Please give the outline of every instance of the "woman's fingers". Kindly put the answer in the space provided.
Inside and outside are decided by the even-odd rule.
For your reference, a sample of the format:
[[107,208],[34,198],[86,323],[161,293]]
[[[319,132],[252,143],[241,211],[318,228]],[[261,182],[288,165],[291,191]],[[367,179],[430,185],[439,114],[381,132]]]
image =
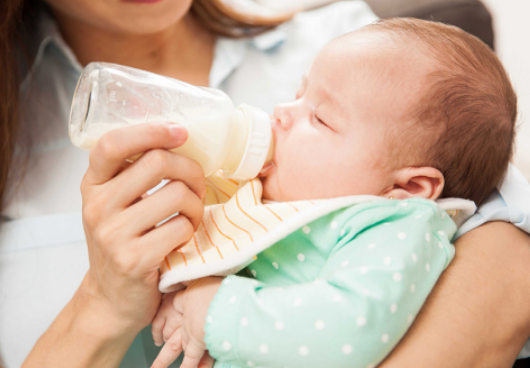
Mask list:
[[204,208],[202,200],[193,192],[189,189],[187,185],[180,181],[174,181],[169,183],[161,189],[156,192],[124,210],[122,216],[127,217],[126,224],[135,228],[137,234],[141,234],[150,229],[160,222],[177,213],[183,215],[189,219],[196,231],[203,216]]
[[166,150],[159,149],[155,149],[146,153],[125,170],[108,182],[108,192],[116,194],[107,200],[112,201],[113,207],[125,207],[150,189],[156,186],[164,179],[168,179],[174,181],[182,181],[200,198],[204,197],[206,190],[204,174],[202,168],[193,160]]
[[182,345],[181,328],[174,333],[164,345],[150,368],[167,368],[171,363],[177,359],[182,352]]
[[147,265],[158,264],[163,261],[164,257],[177,248],[184,245],[190,241],[194,232],[193,226],[186,216],[178,215],[160,226],[150,231],[140,239],[141,247],[146,250],[143,252],[142,263]]
[[155,148],[171,149],[178,147],[186,141],[188,135],[185,128],[176,124],[140,124],[125,128],[115,129],[105,134],[100,138],[90,154],[90,166],[83,180],[85,185],[97,185],[105,183],[115,176],[122,168],[123,162],[128,158]]

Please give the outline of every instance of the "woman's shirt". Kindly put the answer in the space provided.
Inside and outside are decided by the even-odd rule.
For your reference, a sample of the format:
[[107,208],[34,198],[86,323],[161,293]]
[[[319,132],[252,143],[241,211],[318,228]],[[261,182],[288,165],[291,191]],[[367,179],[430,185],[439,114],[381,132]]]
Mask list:
[[[22,98],[25,114],[24,124],[28,127],[33,144],[32,156],[24,181],[17,191],[9,193],[7,207],[3,214],[12,220],[0,226],[0,350],[8,368],[20,366],[38,338],[48,327],[76,290],[89,266],[81,218],[80,182],[88,166],[88,153],[72,146],[68,136],[68,122],[71,99],[82,67],[61,37],[53,20],[43,14],[36,43],[37,55],[29,75],[22,85]],[[235,104],[248,103],[271,113],[277,103],[293,100],[304,75],[319,50],[333,38],[361,27],[377,19],[365,3],[358,1],[349,1],[334,4],[318,10],[299,14],[291,21],[270,32],[253,38],[236,40],[219,37],[215,46],[214,60],[210,74],[210,86],[224,90],[233,100]],[[467,231],[487,221],[500,220],[511,222],[530,233],[530,186],[513,167],[505,183],[491,199],[465,227]],[[149,333],[143,333],[134,343],[122,366],[130,368],[149,366],[156,352]]]

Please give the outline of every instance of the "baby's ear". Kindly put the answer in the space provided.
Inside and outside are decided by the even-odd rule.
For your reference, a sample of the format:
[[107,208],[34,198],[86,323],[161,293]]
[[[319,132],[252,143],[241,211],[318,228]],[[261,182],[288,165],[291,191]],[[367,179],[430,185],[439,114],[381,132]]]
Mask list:
[[432,200],[436,200],[441,195],[444,185],[444,176],[439,170],[431,167],[409,167],[399,170],[396,174],[396,179],[394,185],[383,193],[381,195],[388,198],[399,199],[405,199],[415,197],[419,197]]

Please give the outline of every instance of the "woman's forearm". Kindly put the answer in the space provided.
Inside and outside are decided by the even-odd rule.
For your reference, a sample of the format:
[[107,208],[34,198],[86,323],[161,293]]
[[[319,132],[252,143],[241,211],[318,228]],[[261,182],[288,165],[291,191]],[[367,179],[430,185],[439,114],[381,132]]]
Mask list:
[[497,222],[484,225],[465,235],[456,242],[456,256],[453,262],[444,273],[408,333],[380,367],[386,368],[425,367],[435,368],[440,367],[466,368],[511,367],[522,347],[530,335],[530,245],[530,237],[510,224]]
[[72,299],[57,317],[50,327],[37,342],[21,368],[67,368],[111,368],[118,367],[125,353],[138,332],[130,326],[107,313],[107,308],[92,296],[87,285],[89,276],[86,276],[82,284]]

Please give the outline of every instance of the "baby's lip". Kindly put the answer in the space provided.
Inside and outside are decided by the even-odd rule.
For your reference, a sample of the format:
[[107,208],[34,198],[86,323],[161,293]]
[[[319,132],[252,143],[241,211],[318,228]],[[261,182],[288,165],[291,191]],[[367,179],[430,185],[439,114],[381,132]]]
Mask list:
[[273,161],[272,161],[268,163],[264,165],[264,166],[258,175],[258,177],[262,177],[267,175],[265,174],[271,169],[275,166],[274,165]]

